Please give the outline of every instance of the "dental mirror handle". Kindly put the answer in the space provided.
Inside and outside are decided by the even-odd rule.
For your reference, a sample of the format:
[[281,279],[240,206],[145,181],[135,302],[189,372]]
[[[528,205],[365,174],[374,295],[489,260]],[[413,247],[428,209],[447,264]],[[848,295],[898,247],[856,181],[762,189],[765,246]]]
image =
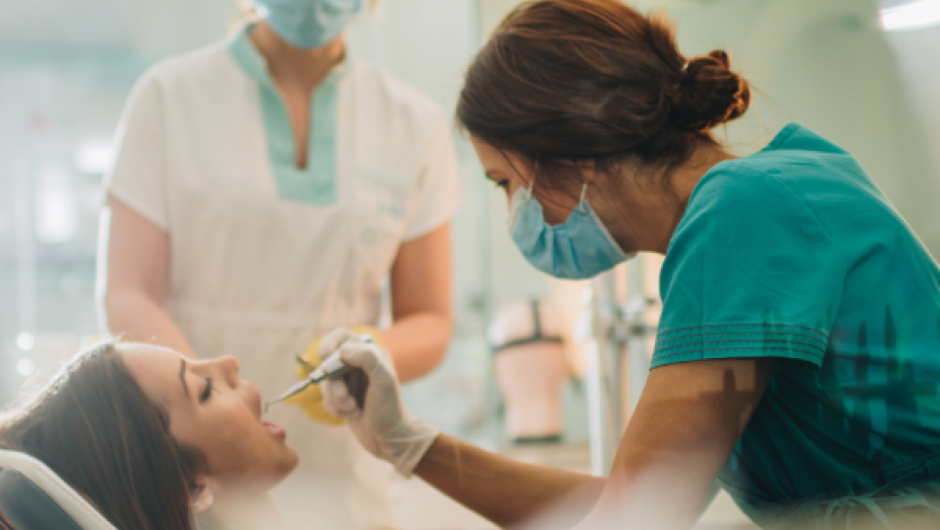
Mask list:
[[349,393],[354,399],[359,409],[364,411],[366,394],[368,389],[369,381],[368,377],[365,371],[360,368],[351,368],[348,372],[343,375],[343,379]]
[[[360,368],[347,366],[347,370],[342,376],[349,393],[355,400],[359,409],[364,411],[366,394],[368,389],[369,381],[368,376],[364,370]],[[367,333],[359,334],[360,339],[367,343],[375,343],[374,337]]]
[[326,379],[339,380],[343,380],[349,393],[354,399],[361,410],[364,407],[365,395],[368,384],[368,379],[364,371],[359,368],[347,365],[341,360],[339,351],[336,351],[321,363],[320,367],[311,374],[310,379],[311,383],[319,383]]
[[[368,382],[367,378],[362,370],[348,366],[342,361],[338,348],[319,364],[307,377],[291,386],[288,390],[274,401],[265,404],[265,413],[270,405],[279,403],[300,393],[311,385],[316,384],[327,378],[341,378],[346,380],[347,386],[360,408],[364,407],[364,400],[365,392]],[[359,334],[359,339],[370,344],[374,342],[373,337],[367,333]],[[300,362],[307,364],[303,358],[297,357]],[[360,371],[359,375],[349,375]]]

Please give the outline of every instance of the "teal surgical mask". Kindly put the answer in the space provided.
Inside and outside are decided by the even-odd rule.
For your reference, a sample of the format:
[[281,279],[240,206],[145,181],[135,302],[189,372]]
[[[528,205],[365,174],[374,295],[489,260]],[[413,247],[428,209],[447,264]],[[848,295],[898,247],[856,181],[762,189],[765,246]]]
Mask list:
[[259,8],[260,14],[278,35],[294,46],[305,49],[317,48],[328,43],[338,36],[351,20],[362,9],[362,0],[253,0]]
[[585,198],[587,183],[585,183],[578,204],[563,224],[551,226],[544,220],[542,206],[533,196],[531,187],[520,187],[514,194],[510,203],[509,231],[515,243],[526,259],[536,268],[557,278],[568,279],[587,279],[606,271],[635,256],[625,254],[613,239]]

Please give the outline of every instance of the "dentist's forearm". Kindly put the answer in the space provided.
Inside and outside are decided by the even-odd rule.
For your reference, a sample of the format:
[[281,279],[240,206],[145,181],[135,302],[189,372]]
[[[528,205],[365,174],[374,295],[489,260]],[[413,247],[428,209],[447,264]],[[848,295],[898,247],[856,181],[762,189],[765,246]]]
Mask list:
[[521,463],[487,451],[442,434],[435,441],[414,470],[415,474],[443,493],[501,527],[512,525],[542,517],[553,528],[572,528],[591,510],[604,487],[605,479],[550,468]]
[[155,301],[144,293],[131,290],[125,290],[106,294],[104,304],[110,333],[125,340],[150,343],[169,347],[190,358],[197,358],[185,337],[163,308]]
[[417,379],[433,371],[443,360],[451,334],[452,322],[449,315],[442,315],[431,312],[420,312],[398,319],[391,328],[379,331],[380,339],[391,356],[400,381],[404,383]]

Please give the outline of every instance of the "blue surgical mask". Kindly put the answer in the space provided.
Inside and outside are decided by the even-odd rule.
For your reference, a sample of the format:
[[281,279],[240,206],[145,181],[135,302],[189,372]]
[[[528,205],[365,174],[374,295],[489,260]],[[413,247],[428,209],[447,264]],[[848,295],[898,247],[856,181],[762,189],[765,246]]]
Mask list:
[[362,0],[253,0],[259,6],[261,16],[265,18],[275,32],[289,43],[299,48],[310,49],[325,45],[338,36],[351,20],[362,9]]
[[613,239],[585,198],[586,186],[585,182],[579,203],[563,224],[552,226],[544,221],[542,206],[532,195],[532,188],[520,187],[513,196],[510,205],[509,232],[525,258],[536,268],[555,277],[565,279],[584,279],[596,276],[635,256],[625,254]]

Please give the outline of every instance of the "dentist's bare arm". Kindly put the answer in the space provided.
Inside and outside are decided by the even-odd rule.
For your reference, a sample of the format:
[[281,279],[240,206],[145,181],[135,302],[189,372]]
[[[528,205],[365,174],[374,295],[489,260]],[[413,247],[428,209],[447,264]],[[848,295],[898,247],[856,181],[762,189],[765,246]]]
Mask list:
[[576,530],[606,530],[610,528],[656,528],[662,530],[686,530],[692,527],[711,498],[713,484],[762,398],[775,370],[776,362],[774,358],[701,360],[664,366],[652,370],[634,413],[627,426],[602,495],[594,509]]
[[522,463],[484,450],[441,433],[434,442],[413,472],[434,487],[470,509],[502,527],[512,526],[526,522],[533,522],[536,517],[543,523],[536,525],[543,528],[548,524],[553,528],[572,528],[591,510],[604,487],[605,482],[602,478]]
[[688,362],[653,369],[618,451],[608,480],[515,462],[443,435],[437,438],[413,471],[437,489],[502,527],[530,523],[532,528],[595,530],[643,528],[690,529],[711,497],[711,486],[758,404],[776,366],[773,359],[732,359]]
[[152,343],[167,346],[189,357],[195,357],[194,352],[183,335],[163,308],[168,278],[169,256],[169,239],[167,233],[156,225],[110,195],[105,206],[110,210],[110,223],[102,232],[103,236],[100,245],[99,256],[106,257],[106,275],[98,277],[103,284],[98,289],[109,331],[128,340]]

